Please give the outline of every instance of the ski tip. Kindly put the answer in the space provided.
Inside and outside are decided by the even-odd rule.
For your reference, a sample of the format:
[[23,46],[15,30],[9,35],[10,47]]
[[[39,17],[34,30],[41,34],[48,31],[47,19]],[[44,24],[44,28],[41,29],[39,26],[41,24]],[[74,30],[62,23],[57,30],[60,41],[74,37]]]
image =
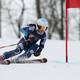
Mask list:
[[46,63],[47,62],[47,58],[43,58],[43,63]]

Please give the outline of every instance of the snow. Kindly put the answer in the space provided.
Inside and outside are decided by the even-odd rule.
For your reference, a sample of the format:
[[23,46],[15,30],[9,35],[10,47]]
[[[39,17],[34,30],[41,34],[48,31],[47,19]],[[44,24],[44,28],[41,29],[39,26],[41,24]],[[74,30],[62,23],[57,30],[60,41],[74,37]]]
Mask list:
[[[47,63],[43,64],[18,64],[4,65],[0,65],[0,80],[80,80],[80,66],[79,59],[80,61],[78,52],[79,50],[79,43],[78,41],[74,42],[70,41],[68,47],[69,45],[69,63],[65,63],[65,41],[53,40],[47,40],[46,44],[41,56],[38,58],[43,57],[47,57],[48,61]],[[18,39],[0,39],[0,46],[5,45],[6,45],[18,42],[20,40]],[[0,53],[3,53],[4,52],[12,49],[16,47],[14,46],[15,47],[10,47],[2,49],[0,49]],[[32,56],[32,58],[36,58],[34,57]]]
[[[46,64],[18,64],[4,65],[0,65],[0,80],[80,80],[80,52],[79,54],[80,48],[79,41],[69,41],[68,46],[68,54],[69,60],[68,58],[69,62],[67,64],[65,61],[65,41],[63,40],[64,41],[56,40],[47,40],[47,42],[46,42],[44,50],[42,52],[41,56],[38,58],[45,57],[49,60],[48,61]],[[19,39],[16,39],[16,37],[12,29],[13,29],[9,23],[2,22],[2,39],[0,39],[0,46],[9,45],[9,44],[13,44],[19,41]],[[27,15],[25,14],[24,17],[25,21],[24,22],[25,25],[26,21],[28,22],[27,23],[31,22],[32,19],[35,19],[36,16],[35,11],[30,12],[32,11],[31,10],[26,12],[28,13]],[[8,51],[13,49],[17,46],[12,46],[14,47],[9,47],[2,49],[0,49],[0,54],[2,54],[6,51]],[[33,2],[35,0],[26,0],[29,2],[27,3],[26,7],[28,6],[29,8],[33,7],[34,10],[35,6],[32,5]],[[78,38],[78,35],[76,34],[72,36],[74,39],[74,40]],[[7,15],[7,12],[6,12],[4,14],[3,12],[4,19]],[[3,0],[6,1],[8,3],[9,0]],[[73,24],[73,20],[71,24],[72,26]],[[25,20],[26,16],[25,18],[26,15],[27,17],[28,18],[26,19]],[[76,26],[75,24],[73,27],[70,28],[72,28]],[[70,38],[72,34],[71,35],[69,34]],[[33,55],[32,58],[35,58]],[[27,4],[31,4],[31,5],[29,5]],[[13,7],[15,8],[17,6]],[[17,7],[18,9],[19,7],[19,6]],[[28,21],[27,19],[30,19]],[[33,14],[32,16],[30,15]],[[19,0],[15,0],[17,1]],[[5,34],[6,32],[6,36]]]

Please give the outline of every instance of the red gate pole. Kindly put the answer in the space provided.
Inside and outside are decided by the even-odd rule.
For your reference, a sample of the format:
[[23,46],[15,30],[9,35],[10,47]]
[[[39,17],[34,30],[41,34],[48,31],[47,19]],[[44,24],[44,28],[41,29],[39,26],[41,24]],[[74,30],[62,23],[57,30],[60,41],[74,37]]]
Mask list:
[[66,31],[65,29],[66,33],[65,37],[66,35],[66,41],[65,39],[66,43],[66,63],[68,63],[68,10],[69,4],[69,0],[66,0]]

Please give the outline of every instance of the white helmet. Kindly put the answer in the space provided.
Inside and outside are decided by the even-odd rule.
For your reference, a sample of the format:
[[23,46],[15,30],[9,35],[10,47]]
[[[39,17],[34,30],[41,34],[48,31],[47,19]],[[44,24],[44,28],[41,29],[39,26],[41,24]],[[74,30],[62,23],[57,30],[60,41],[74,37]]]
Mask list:
[[41,18],[37,20],[37,24],[41,26],[45,26],[43,27],[48,28],[48,23],[47,19],[43,18]]

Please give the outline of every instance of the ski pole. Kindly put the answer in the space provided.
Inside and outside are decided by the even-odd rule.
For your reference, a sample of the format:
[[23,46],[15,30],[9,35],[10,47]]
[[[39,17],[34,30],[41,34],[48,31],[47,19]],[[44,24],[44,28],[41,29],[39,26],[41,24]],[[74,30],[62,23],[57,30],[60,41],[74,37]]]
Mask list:
[[16,42],[15,44],[5,45],[0,47],[0,49],[13,46],[17,45]]

